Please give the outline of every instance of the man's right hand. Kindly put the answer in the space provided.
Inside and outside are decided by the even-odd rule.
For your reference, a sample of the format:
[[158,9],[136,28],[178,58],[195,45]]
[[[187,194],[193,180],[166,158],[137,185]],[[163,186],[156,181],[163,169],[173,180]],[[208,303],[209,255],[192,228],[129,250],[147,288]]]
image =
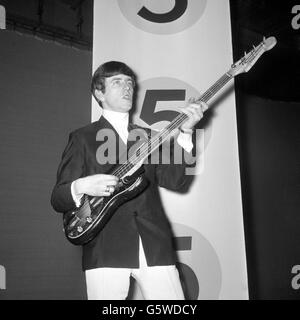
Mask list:
[[80,197],[84,194],[86,194],[90,196],[110,196],[114,191],[119,179],[115,176],[114,175],[102,174],[97,174],[89,176],[82,178],[80,178],[74,181],[74,189],[73,189],[76,195]]

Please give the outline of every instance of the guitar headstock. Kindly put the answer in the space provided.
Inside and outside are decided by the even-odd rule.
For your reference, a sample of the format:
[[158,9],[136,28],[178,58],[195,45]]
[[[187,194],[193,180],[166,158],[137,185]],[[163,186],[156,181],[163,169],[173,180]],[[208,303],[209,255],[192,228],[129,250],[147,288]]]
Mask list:
[[277,42],[275,37],[269,37],[268,39],[264,38],[262,42],[255,47],[249,52],[245,54],[242,58],[231,66],[231,68],[228,73],[233,76],[235,76],[239,74],[244,72],[248,72],[264,52],[270,50],[275,46]]

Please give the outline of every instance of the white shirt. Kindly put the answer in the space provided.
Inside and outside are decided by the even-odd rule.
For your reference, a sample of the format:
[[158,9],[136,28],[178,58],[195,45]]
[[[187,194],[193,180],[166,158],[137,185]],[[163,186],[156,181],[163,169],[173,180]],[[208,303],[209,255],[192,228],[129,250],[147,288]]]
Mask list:
[[118,112],[105,109],[103,109],[103,111],[102,116],[112,125],[119,135],[125,144],[127,144],[128,134],[129,114],[127,113]]

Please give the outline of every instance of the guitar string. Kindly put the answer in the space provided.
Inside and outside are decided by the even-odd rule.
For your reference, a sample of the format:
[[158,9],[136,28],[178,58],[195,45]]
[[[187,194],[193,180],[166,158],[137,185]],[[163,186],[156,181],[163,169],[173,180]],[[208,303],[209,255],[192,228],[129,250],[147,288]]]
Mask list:
[[217,90],[223,86],[230,80],[232,76],[231,76],[227,73],[226,73],[213,85],[198,99],[198,101],[200,100],[206,102],[210,99],[210,97],[214,95],[216,90]]

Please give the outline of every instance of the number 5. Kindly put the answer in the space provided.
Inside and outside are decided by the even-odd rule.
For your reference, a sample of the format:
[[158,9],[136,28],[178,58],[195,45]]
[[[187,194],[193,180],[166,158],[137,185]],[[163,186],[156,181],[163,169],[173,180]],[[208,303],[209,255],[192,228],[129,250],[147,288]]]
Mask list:
[[140,119],[142,120],[150,126],[155,123],[162,121],[172,121],[178,114],[178,112],[169,110],[159,111],[155,112],[156,104],[159,101],[185,101],[185,90],[178,90],[172,89],[168,90],[164,90],[147,90],[145,96],[140,115]]

